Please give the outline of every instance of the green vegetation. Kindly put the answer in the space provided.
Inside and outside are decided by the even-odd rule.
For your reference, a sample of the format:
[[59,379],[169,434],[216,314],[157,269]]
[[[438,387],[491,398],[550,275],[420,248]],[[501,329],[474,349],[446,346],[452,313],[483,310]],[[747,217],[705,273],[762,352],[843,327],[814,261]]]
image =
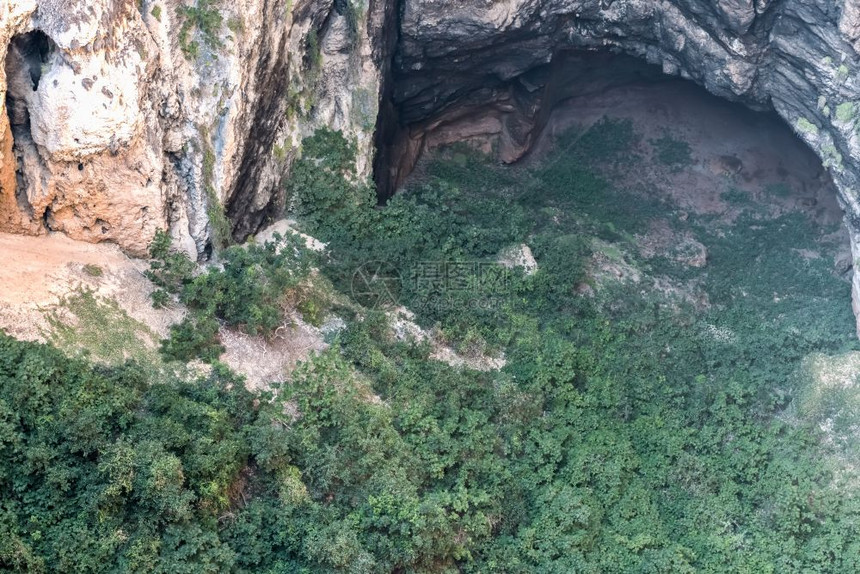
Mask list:
[[805,118],[802,117],[797,119],[796,125],[796,129],[801,133],[810,135],[817,136],[819,131],[817,126]]
[[321,47],[317,31],[313,28],[311,28],[307,35],[306,43],[308,56],[310,60],[310,70],[315,73],[321,69],[322,65],[322,54]]
[[158,309],[167,308],[170,304],[170,297],[168,293],[162,289],[157,289],[151,292],[151,297],[153,308]]
[[161,20],[161,15],[162,9],[160,5],[155,5],[152,9],[150,13],[156,20],[160,22]]
[[678,171],[684,166],[692,164],[691,150],[688,143],[674,138],[667,134],[655,140],[650,140],[654,150],[656,159],[661,163]]
[[[646,185],[630,190],[611,183],[622,170],[642,167],[630,150],[637,137],[628,122],[608,120],[559,138],[557,151],[527,170],[497,166],[464,147],[453,147],[427,166],[425,179],[378,209],[371,188],[354,174],[354,145],[335,132],[320,131],[305,141],[287,192],[306,229],[328,243],[330,258],[315,263],[336,292],[348,293],[355,268],[368,261],[383,261],[399,268],[404,279],[399,298],[437,338],[464,354],[504,350],[507,364],[500,370],[480,372],[431,360],[431,344],[394,338],[385,312],[330,302],[347,324],[328,350],[302,366],[272,392],[252,392],[217,362],[206,379],[178,381],[141,363],[97,369],[45,347],[0,339],[0,567],[17,571],[294,572],[594,572],[851,572],[860,570],[860,506],[854,492],[856,441],[830,441],[823,421],[837,411],[840,430],[857,428],[851,410],[839,409],[839,394],[810,384],[808,373],[829,362],[821,357],[858,349],[846,284],[831,272],[829,257],[801,257],[799,250],[826,252],[828,232],[798,213],[770,217],[747,199],[734,223],[696,214],[674,217],[677,210]],[[168,344],[174,356],[216,355],[194,335],[217,327],[220,320],[263,333],[280,318],[279,299],[306,279],[311,262],[296,238],[222,251],[223,264],[198,276],[161,234],[153,244],[152,280],[190,306],[190,322]],[[645,259],[636,242],[658,219],[673,232],[688,234],[708,248],[708,266],[699,269],[661,256]],[[531,276],[492,264],[500,250],[523,243],[531,247],[540,268]],[[467,263],[455,287],[424,282],[427,262]],[[599,279],[598,260],[637,268],[640,280]],[[708,304],[697,310],[660,286],[668,282],[686,291],[700,290]]]
[[836,116],[837,120],[844,123],[852,121],[857,116],[856,104],[850,101],[841,103],[836,107]]
[[[499,300],[486,309],[460,293],[444,293],[448,305],[425,304],[434,294],[404,284],[401,302],[417,312],[422,324],[439,327],[450,344],[476,339],[505,350],[508,362],[500,374],[476,375],[476,403],[465,401],[450,369],[432,364],[445,379],[435,378],[418,348],[386,343],[381,318],[356,321],[341,339],[341,347],[395,416],[401,437],[417,429],[412,448],[424,451],[428,466],[441,465],[441,479],[467,498],[458,520],[484,516],[471,527],[468,559],[456,548],[447,550],[463,570],[479,572],[688,572],[846,571],[855,568],[851,530],[860,510],[843,481],[834,482],[828,444],[820,431],[821,416],[795,417],[793,397],[808,388],[800,364],[809,352],[837,353],[855,347],[845,284],[833,275],[826,258],[805,260],[796,249],[825,250],[822,231],[798,213],[765,220],[746,194],[727,194],[745,212],[728,230],[706,216],[672,219],[673,209],[647,191],[617,189],[606,180],[630,159],[629,145],[635,138],[626,122],[603,121],[585,133],[574,132],[559,140],[559,151],[530,172],[516,172],[490,164],[461,147],[427,168],[429,179],[408,193],[393,198],[383,211],[352,201],[304,214],[310,228],[328,243],[337,260],[323,270],[345,289],[351,267],[366,259],[394,262],[408,278],[422,260],[491,260],[503,245],[528,242],[541,267],[534,276],[511,275],[507,288],[486,293]],[[631,233],[644,233],[654,217],[667,217],[672,229],[689,231],[708,248],[708,266],[702,270],[663,260],[640,260]],[[576,285],[587,282],[593,246],[586,238],[599,237],[601,249],[648,272],[638,284],[603,285],[594,300],[576,295]],[[700,313],[652,288],[656,276],[702,285],[711,304]],[[313,147],[327,139],[331,151],[304,155],[308,171],[324,157],[340,157],[347,145],[328,133],[313,140]],[[333,172],[319,173],[301,183],[305,193],[315,197]],[[452,454],[460,447],[468,448],[468,460]]]
[[220,11],[221,0],[195,0],[195,6],[188,6],[182,5],[177,8],[177,13],[184,18],[179,34],[179,42],[181,50],[187,59],[196,59],[200,54],[200,46],[197,40],[191,38],[195,32],[200,34],[208,48],[213,51],[222,46],[220,35],[223,21],[223,17]]
[[95,278],[103,277],[103,269],[99,265],[93,264],[87,264],[83,266],[83,271],[88,275]]
[[828,168],[834,168],[838,170],[841,170],[843,166],[843,159],[841,153],[836,148],[832,141],[829,141],[821,146],[820,152],[823,165]]
[[191,278],[196,266],[184,253],[172,249],[170,235],[162,230],[157,230],[154,238],[148,249],[151,257],[150,268],[145,274],[154,284],[172,294],[179,293],[185,283]]
[[736,188],[730,188],[730,189],[720,194],[721,199],[731,205],[738,206],[748,205],[751,198],[747,192]]
[[368,131],[372,130],[375,125],[375,121],[378,114],[378,103],[374,92],[368,89],[361,87],[353,89],[352,96],[351,119],[357,125]]
[[[234,562],[235,552],[216,534],[219,517],[230,511],[240,493],[235,484],[251,453],[248,435],[257,417],[252,398],[224,369],[215,369],[209,379],[191,382],[149,380],[150,367],[140,364],[96,369],[47,347],[17,342],[0,333],[0,500],[0,566],[3,570],[23,572],[183,572],[224,571]],[[262,428],[258,436],[263,442],[277,431]]]
[[278,162],[283,163],[287,156],[288,148],[288,144],[285,140],[282,144],[274,144],[273,149],[273,155]]
[[226,24],[227,28],[235,35],[240,35],[244,33],[245,27],[243,19],[239,17],[231,17]]
[[[147,326],[131,317],[113,300],[97,296],[91,290],[80,290],[61,300],[46,313],[48,328],[46,339],[58,348],[71,355],[86,355],[99,362],[116,365],[131,359],[147,364],[157,366],[159,362],[157,354],[149,350],[158,338]],[[110,329],[106,329],[105,325],[110,325]]]
[[284,238],[276,235],[273,241],[262,245],[232,246],[221,252],[220,267],[210,267],[204,272],[194,276],[195,265],[183,254],[171,249],[169,235],[159,230],[150,248],[151,267],[146,276],[165,291],[153,296],[155,306],[167,303],[166,293],[176,294],[189,311],[188,316],[180,323],[171,327],[171,337],[162,342],[161,350],[167,359],[188,361],[197,358],[210,362],[217,360],[223,349],[218,341],[219,320],[230,326],[236,326],[251,334],[271,334],[282,322],[284,313],[283,300],[289,289],[295,287],[309,275],[312,262],[312,254],[297,235],[291,234]]
[[214,182],[215,156],[208,129],[199,128],[202,153],[202,180],[207,199],[207,215],[212,231],[212,236],[216,249],[226,248],[232,241],[232,229],[216,190]]
[[369,218],[378,218],[374,213],[375,198],[373,189],[368,183],[356,182],[355,167],[356,144],[345,139],[340,133],[323,128],[319,130],[311,137],[304,140],[301,151],[301,158],[296,161],[287,184],[287,204],[292,206],[296,213],[305,219],[310,227],[317,232],[326,229],[331,233],[336,233],[345,239],[370,231],[366,227]]

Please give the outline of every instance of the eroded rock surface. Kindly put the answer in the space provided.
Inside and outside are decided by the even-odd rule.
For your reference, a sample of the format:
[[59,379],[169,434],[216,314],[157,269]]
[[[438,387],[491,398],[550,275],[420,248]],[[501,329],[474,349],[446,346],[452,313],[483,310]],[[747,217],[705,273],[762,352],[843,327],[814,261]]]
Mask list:
[[[0,4],[0,125],[0,230],[33,235],[58,230],[78,240],[115,242],[131,254],[143,255],[157,229],[170,229],[178,244],[195,256],[204,255],[218,234],[244,238],[284,209],[280,183],[303,136],[324,124],[343,130],[359,140],[364,173],[368,173],[379,81],[371,37],[382,23],[370,10],[331,0],[242,0],[201,3],[178,0],[7,0]],[[195,16],[202,9],[221,22],[210,31]]]

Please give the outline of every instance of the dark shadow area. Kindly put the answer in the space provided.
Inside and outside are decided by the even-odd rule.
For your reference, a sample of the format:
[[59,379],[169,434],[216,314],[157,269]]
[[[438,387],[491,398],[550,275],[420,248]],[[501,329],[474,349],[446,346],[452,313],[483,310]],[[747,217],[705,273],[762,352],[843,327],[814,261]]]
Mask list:
[[30,119],[27,100],[38,88],[43,72],[43,66],[49,62],[51,53],[56,46],[44,32],[36,30],[12,37],[4,64],[7,79],[6,108],[14,143],[13,152],[17,158],[18,166],[16,173],[16,198],[19,208],[26,212],[32,210],[26,198],[26,174],[22,172],[20,158],[22,149],[33,146],[30,128]]
[[817,157],[773,111],[760,111],[714,96],[691,81],[664,74],[660,68],[635,57],[608,52],[567,51],[556,54],[551,62],[511,79],[480,86],[473,79],[452,77],[450,81],[463,83],[456,99],[437,105],[431,116],[423,116],[421,111],[429,108],[419,92],[412,96],[408,86],[395,86],[380,108],[374,176],[381,204],[400,188],[425,152],[461,141],[492,155],[502,163],[514,163],[547,151],[546,133],[554,134],[575,124],[590,125],[604,115],[631,118],[648,138],[660,138],[659,131],[678,128],[691,143],[706,147],[706,163],[739,161],[743,167],[736,167],[740,179],[750,182],[767,179],[766,184],[789,176],[800,187],[831,184]]

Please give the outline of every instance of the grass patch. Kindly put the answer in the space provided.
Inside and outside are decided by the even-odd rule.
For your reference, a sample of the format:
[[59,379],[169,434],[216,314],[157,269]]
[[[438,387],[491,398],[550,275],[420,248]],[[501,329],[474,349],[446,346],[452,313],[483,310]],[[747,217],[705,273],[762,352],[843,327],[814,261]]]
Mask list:
[[99,362],[116,365],[132,360],[149,365],[161,364],[156,349],[159,337],[144,324],[132,318],[113,300],[97,296],[91,290],[81,290],[64,297],[57,305],[46,312],[46,317],[49,327],[46,337],[52,344],[64,351],[74,355],[85,355]]
[[83,266],[83,271],[88,275],[95,278],[103,277],[103,269],[99,266],[95,264],[87,264]]

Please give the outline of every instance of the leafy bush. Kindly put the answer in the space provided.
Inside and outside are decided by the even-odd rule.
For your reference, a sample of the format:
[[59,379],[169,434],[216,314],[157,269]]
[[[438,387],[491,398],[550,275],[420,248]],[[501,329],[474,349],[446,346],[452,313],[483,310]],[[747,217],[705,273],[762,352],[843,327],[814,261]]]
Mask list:
[[117,570],[162,572],[227,571],[234,565],[236,552],[220,540],[215,526],[220,515],[234,506],[241,495],[233,485],[250,462],[250,448],[242,429],[252,425],[256,415],[252,397],[234,377],[222,369],[215,369],[209,379],[187,382],[151,379],[144,366],[131,364],[120,368],[96,369],[43,346],[18,342],[0,334],[0,495],[0,569],[23,572],[104,572]]
[[205,362],[215,362],[225,350],[218,340],[220,324],[211,314],[199,312],[190,314],[178,324],[171,325],[169,338],[161,341],[160,351],[167,360],[174,360],[188,362],[198,358]]
[[185,18],[179,32],[179,43],[184,55],[189,59],[196,59],[199,55],[199,43],[189,38],[193,31],[199,32],[208,46],[212,49],[221,47],[220,34],[222,26],[223,18],[219,8],[222,0],[195,0],[196,6],[181,6],[177,7],[177,13]]
[[[286,237],[274,236],[273,240],[262,245],[232,246],[222,252],[220,268],[214,266],[195,276],[193,264],[185,255],[172,250],[168,234],[159,231],[150,248],[153,259],[147,276],[167,291],[178,294],[180,301],[189,308],[189,316],[181,323],[172,327],[170,338],[162,342],[161,351],[170,359],[187,361],[196,356],[207,361],[215,360],[223,350],[217,339],[219,319],[229,326],[237,326],[251,334],[269,334],[282,324],[284,310],[282,305],[284,296],[289,289],[296,286],[308,276],[313,264],[312,254],[297,234],[291,234]],[[153,295],[153,304],[166,303],[166,295],[156,295],[157,291]]]
[[372,209],[375,204],[373,188],[368,183],[357,181],[355,169],[356,143],[346,139],[341,133],[323,127],[302,142],[301,157],[294,164],[287,185],[288,204],[296,214],[303,217],[314,232],[324,230],[327,235],[337,234],[345,239],[368,231],[363,227],[372,217]]
[[157,309],[165,308],[169,305],[170,301],[170,297],[168,293],[162,289],[157,289],[151,292],[151,299],[153,307]]
[[667,134],[650,142],[654,149],[657,160],[664,165],[677,169],[683,166],[692,164],[693,160],[691,154],[691,149],[688,143]]
[[83,271],[88,275],[95,278],[102,277],[104,272],[102,268],[98,265],[94,264],[87,264],[83,266]]
[[154,238],[149,247],[150,258],[150,269],[144,273],[151,281],[169,293],[176,294],[180,292],[184,285],[191,281],[195,267],[195,263],[183,253],[172,249],[172,242],[169,234],[162,230],[157,230]]
[[284,238],[276,235],[274,241],[262,245],[232,246],[221,254],[222,269],[210,268],[185,286],[181,295],[182,301],[192,309],[223,319],[228,325],[238,325],[251,334],[269,334],[281,324],[283,315],[281,300],[287,289],[296,285],[307,276],[311,268],[311,252],[305,247],[301,238],[294,233]]
[[746,191],[735,188],[731,188],[731,189],[720,194],[720,199],[721,199],[731,205],[740,206],[749,205],[750,197]]

